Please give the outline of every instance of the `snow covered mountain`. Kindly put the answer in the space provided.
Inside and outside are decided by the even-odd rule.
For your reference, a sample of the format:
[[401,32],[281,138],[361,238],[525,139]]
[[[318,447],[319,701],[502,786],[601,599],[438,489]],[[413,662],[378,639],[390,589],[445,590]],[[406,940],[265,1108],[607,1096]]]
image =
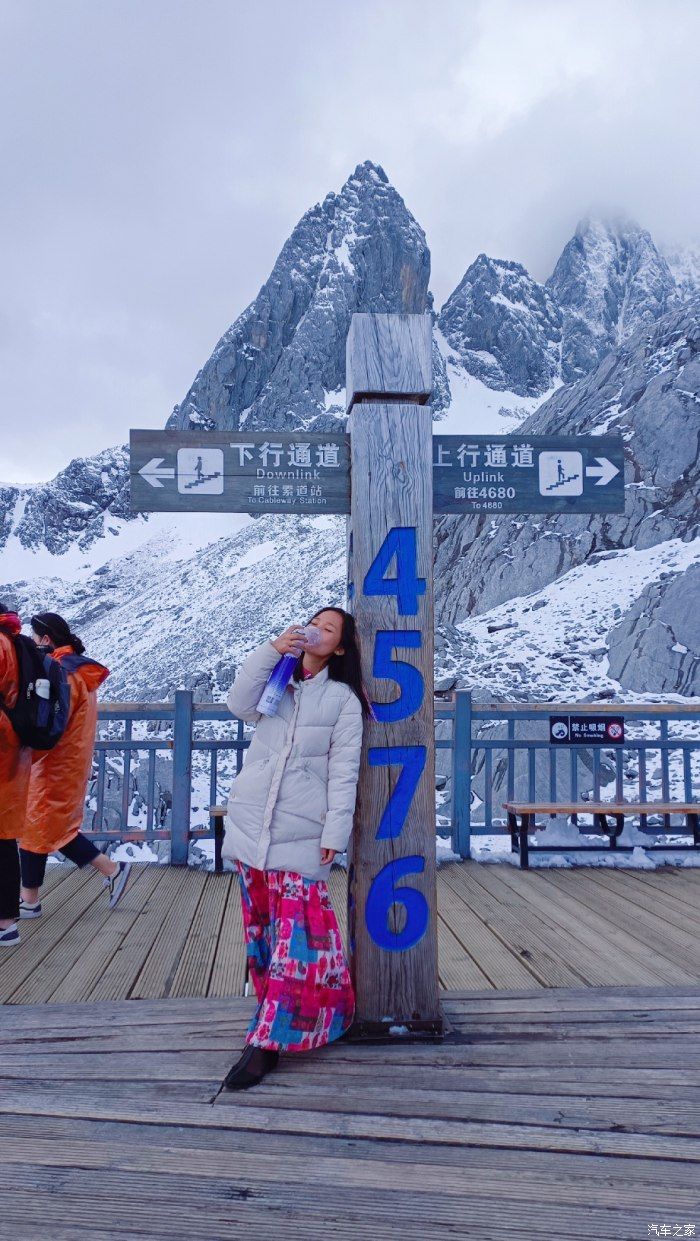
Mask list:
[[[56,559],[56,569],[62,568],[65,562],[59,559],[72,552],[80,554],[98,539],[119,535],[134,515],[130,512],[128,447],[108,449],[94,457],[75,459],[50,482],[40,486],[19,488],[9,485],[0,485],[0,553],[4,552],[2,559],[3,576],[7,576],[12,562],[17,561],[21,568],[23,553],[28,570],[33,556],[39,549]],[[14,557],[9,554],[11,546],[15,551]]]
[[700,291],[700,252],[692,248],[663,257],[647,231],[628,221],[582,220],[565,248],[545,284],[537,283],[520,264],[479,254],[439,313],[438,324],[451,352],[450,363],[493,389],[508,390],[525,398],[543,398],[559,386],[583,378],[613,349]]
[[700,241],[685,247],[665,250],[664,256],[675,281],[677,293],[680,298],[686,300],[700,294]]
[[700,299],[670,313],[608,355],[586,379],[558,390],[520,429],[520,434],[601,434],[617,430],[625,442],[625,514],[583,515],[441,517],[436,523],[436,620],[451,631],[450,649],[443,653],[443,671],[450,665],[462,681],[466,678],[485,696],[542,699],[609,696],[622,692],[700,695],[700,632],[698,628],[698,565],[700,561],[700,458],[698,452],[698,411],[700,407]]
[[344,414],[345,342],[354,311],[422,313],[433,306],[428,289],[430,257],[425,235],[380,167],[367,162],[358,166],[338,194],[332,193],[305,214],[285,244],[269,278],[257,296],[222,337],[181,404],[176,407],[167,425],[174,428],[258,428],[324,430],[337,425]]
[[482,253],[467,270],[462,280],[443,307],[438,318],[439,326],[450,348],[458,354],[465,370],[490,388],[511,391],[519,395],[540,397],[560,381],[561,363],[562,315],[557,303],[545,287],[531,278],[524,267],[518,263],[491,259]]
[[646,231],[629,222],[612,223],[586,219],[577,228],[574,236],[566,245],[546,286],[561,308],[563,317],[562,380],[569,383],[590,372],[612,348],[622,343],[641,328],[652,324],[677,302],[676,284],[669,266]]
[[92,562],[78,568],[71,581],[49,576],[13,584],[12,597],[22,615],[29,616],[40,598],[41,606],[69,615],[88,646],[113,670],[104,693],[114,699],[167,700],[178,687],[195,689],[198,701],[223,698],[242,654],[293,619],[307,616],[330,599],[342,599],[345,581],[344,519],[327,516],[299,517],[195,514],[185,518],[169,514],[156,514],[147,523],[140,518],[133,528],[141,535],[128,552],[101,563]]
[[[438,671],[489,697],[584,697],[642,692],[699,694],[697,634],[681,617],[688,590],[696,598],[698,303],[692,303],[694,270],[688,254],[663,257],[645,232],[632,225],[585,221],[565,248],[549,281],[540,285],[518,263],[478,256],[435,319],[435,413],[441,432],[594,431],[619,428],[628,440],[627,513],[616,518],[442,518],[435,529]],[[51,482],[34,489],[0,485],[0,593],[27,614],[40,607],[64,611],[114,673],[106,687],[112,697],[167,697],[177,685],[192,685],[201,697],[221,696],[239,657],[271,632],[344,591],[344,519],[176,515],[135,516],[128,511],[128,453],[120,447],[71,463]],[[432,312],[429,251],[423,232],[381,168],[368,162],[299,222],[257,297],[226,331],[167,424],[172,427],[314,429],[344,426],[344,348],[350,316],[356,310]],[[586,628],[596,633],[592,646],[580,640]],[[509,625],[507,644],[497,627]]]

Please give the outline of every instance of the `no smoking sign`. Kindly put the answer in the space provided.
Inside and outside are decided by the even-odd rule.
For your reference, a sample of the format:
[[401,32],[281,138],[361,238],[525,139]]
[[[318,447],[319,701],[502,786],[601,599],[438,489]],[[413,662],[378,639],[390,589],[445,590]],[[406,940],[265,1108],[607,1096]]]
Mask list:
[[577,744],[594,745],[598,744],[613,745],[624,745],[624,717],[620,716],[604,715],[562,716],[550,716],[550,739],[553,744],[568,745]]

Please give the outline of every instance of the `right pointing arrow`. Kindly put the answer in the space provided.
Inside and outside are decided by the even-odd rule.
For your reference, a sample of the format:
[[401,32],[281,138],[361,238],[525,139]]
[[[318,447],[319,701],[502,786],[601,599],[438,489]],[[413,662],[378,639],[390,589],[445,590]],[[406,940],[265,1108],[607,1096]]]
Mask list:
[[609,459],[605,458],[596,457],[597,466],[587,466],[585,472],[587,476],[597,477],[596,486],[604,485],[610,482],[620,471]]
[[175,475],[175,471],[174,467],[162,467],[162,463],[165,458],[159,457],[153,458],[137,472],[154,488],[162,488],[163,484],[160,480],[161,478],[170,479],[174,479]]

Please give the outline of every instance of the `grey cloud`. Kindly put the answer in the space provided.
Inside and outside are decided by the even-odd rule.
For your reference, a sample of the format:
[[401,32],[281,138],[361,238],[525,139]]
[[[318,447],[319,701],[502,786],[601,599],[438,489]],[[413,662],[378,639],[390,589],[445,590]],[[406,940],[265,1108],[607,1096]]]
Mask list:
[[[659,241],[687,241],[700,233],[696,148],[698,8],[693,2],[554,5],[540,0],[425,5],[419,0],[246,4],[220,0],[61,0],[9,0],[0,16],[0,155],[7,189],[0,199],[4,295],[0,323],[4,399],[0,478],[44,478],[69,459],[123,441],[130,425],[163,425],[223,330],[255,295],[298,217],[367,157],[380,162],[429,236],[436,301],[442,303],[479,251],[519,260],[544,279],[583,213],[622,211],[637,218]],[[541,43],[540,31],[550,31],[554,72]]]

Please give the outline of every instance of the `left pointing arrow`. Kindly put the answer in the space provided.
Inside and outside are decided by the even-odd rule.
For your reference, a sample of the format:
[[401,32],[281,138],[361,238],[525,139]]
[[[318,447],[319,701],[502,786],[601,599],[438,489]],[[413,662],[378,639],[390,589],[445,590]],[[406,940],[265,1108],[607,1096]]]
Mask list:
[[175,471],[174,467],[162,467],[163,457],[157,457],[152,459],[138,471],[150,485],[156,488],[162,488],[163,484],[160,479],[174,479],[175,475]]

